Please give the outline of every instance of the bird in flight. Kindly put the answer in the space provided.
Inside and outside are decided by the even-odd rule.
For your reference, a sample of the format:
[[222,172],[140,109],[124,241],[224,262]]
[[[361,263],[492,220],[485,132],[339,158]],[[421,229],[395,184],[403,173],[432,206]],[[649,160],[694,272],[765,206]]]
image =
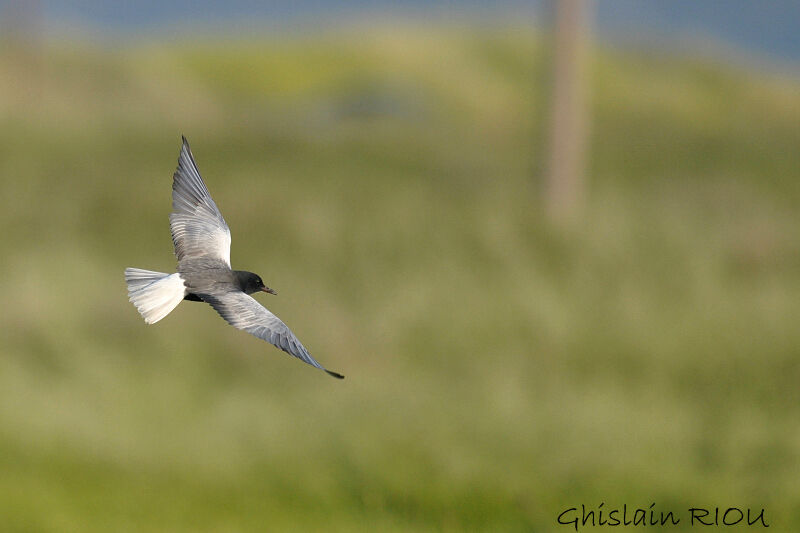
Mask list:
[[173,178],[172,206],[174,211],[170,214],[170,227],[178,264],[176,273],[170,274],[135,268],[125,268],[125,275],[129,298],[148,324],[156,323],[168,314],[183,300],[207,302],[230,324],[272,344],[290,354],[336,378],[343,379],[343,375],[326,369],[316,361],[288,327],[277,317],[249,295],[258,292],[277,293],[264,284],[260,276],[248,271],[232,270],[230,260],[231,233],[199,173],[187,140],[183,136],[178,166]]

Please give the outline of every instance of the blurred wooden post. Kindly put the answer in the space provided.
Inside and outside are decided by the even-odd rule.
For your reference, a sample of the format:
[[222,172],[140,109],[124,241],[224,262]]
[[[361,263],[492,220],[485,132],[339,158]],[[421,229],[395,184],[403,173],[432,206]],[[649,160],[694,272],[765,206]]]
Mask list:
[[588,123],[586,95],[586,41],[589,19],[587,0],[553,0],[555,15],[552,83],[550,97],[550,120],[548,136],[549,147],[545,191],[546,210],[550,219],[557,224],[568,223],[581,215],[585,198],[586,135]]
[[16,90],[12,97],[17,98],[20,104],[35,104],[41,95],[42,77],[43,33],[43,18],[39,0],[10,0],[4,5],[0,4],[0,44],[1,58],[6,64],[7,72],[15,81]]

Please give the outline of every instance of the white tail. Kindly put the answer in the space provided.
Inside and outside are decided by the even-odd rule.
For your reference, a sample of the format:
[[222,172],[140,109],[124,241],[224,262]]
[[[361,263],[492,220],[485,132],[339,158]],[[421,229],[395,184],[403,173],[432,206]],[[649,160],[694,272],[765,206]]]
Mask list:
[[178,273],[169,274],[134,268],[125,268],[125,277],[128,289],[129,300],[133,303],[148,325],[159,321],[171,312],[181,301],[186,293],[183,280]]

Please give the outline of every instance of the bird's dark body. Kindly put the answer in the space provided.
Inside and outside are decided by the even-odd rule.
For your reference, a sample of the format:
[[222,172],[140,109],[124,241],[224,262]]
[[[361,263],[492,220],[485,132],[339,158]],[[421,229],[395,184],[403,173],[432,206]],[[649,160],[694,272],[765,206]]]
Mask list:
[[187,258],[179,262],[177,270],[183,280],[188,292],[184,300],[205,302],[203,295],[232,291],[239,291],[249,294],[261,291],[264,286],[263,282],[257,274],[247,271],[232,270],[223,262],[215,259],[203,258]]

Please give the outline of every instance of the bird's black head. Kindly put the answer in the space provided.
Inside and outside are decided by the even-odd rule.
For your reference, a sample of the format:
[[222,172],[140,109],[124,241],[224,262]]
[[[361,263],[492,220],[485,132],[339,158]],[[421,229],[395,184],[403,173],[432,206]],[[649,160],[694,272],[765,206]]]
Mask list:
[[254,273],[246,271],[233,271],[239,283],[241,290],[247,294],[250,294],[261,291],[273,294],[277,294],[275,291],[265,286],[260,276]]

